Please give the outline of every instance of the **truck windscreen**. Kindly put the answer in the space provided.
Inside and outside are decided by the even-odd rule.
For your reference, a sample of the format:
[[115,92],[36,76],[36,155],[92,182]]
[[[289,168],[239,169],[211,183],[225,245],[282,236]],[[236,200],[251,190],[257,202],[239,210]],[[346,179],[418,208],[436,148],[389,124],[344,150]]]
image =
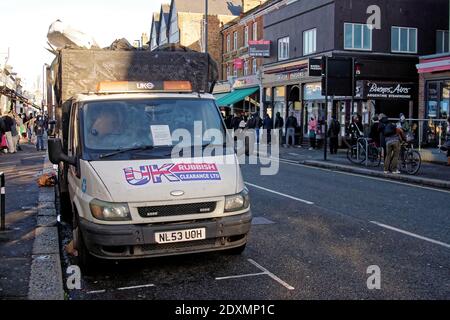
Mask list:
[[[124,100],[88,102],[83,107],[83,131],[84,145],[90,152],[103,154],[109,151],[123,150],[142,147],[149,149],[153,147],[168,148],[178,145],[191,146],[210,144],[223,144],[224,141],[216,138],[220,134],[224,140],[225,135],[223,123],[219,112],[213,100],[201,99],[153,99],[151,100]],[[211,131],[215,138],[211,140]]]

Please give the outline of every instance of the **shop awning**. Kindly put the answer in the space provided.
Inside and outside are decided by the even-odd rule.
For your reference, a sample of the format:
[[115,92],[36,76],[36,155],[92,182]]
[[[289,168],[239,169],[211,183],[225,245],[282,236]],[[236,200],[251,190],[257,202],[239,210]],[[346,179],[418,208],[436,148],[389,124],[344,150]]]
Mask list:
[[225,96],[226,96],[230,93],[228,92],[226,93],[221,93],[213,94],[215,99],[218,100],[219,100]]
[[259,90],[259,87],[250,87],[252,88],[238,89],[237,89],[223,97],[217,100],[217,104],[220,106],[227,106],[243,100],[247,97],[253,94]]

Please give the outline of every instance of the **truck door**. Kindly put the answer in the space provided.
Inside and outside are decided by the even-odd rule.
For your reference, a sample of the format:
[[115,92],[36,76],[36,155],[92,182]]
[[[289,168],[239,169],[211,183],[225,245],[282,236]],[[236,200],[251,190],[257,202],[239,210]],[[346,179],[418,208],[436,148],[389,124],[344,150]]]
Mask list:
[[77,158],[76,166],[70,165],[68,169],[68,181],[70,197],[73,201],[79,191],[81,187],[81,182],[80,180],[81,176],[80,167],[81,149],[80,140],[79,117],[79,109],[77,104],[74,104],[71,109],[70,121],[69,128],[68,151],[68,155]]

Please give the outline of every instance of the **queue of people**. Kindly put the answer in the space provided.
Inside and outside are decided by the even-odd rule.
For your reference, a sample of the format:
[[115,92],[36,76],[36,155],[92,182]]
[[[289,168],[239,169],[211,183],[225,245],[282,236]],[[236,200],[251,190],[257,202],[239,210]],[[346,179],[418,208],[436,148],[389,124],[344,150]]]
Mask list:
[[21,143],[35,144],[37,151],[45,151],[44,142],[44,136],[48,129],[48,119],[46,116],[38,115],[35,117],[31,114],[27,116],[26,114],[17,114],[13,110],[3,115],[0,110],[0,154],[13,154],[22,151]]

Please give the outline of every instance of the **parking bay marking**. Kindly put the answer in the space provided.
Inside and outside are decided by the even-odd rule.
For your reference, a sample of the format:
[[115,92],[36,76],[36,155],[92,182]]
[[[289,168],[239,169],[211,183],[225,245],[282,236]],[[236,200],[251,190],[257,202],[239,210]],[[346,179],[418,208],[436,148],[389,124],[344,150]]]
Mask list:
[[445,247],[450,249],[450,244],[448,244],[429,238],[418,235],[404,230],[400,229],[387,225],[374,221],[370,221],[371,223],[379,226],[383,228],[398,232],[412,237],[422,240],[435,244]]
[[216,281],[242,278],[249,277],[266,275],[268,276],[289,290],[295,290],[295,288],[290,285],[265,268],[260,265],[252,259],[248,259],[248,263],[249,262],[263,272],[259,272],[261,273],[248,274],[232,276],[224,277],[220,277],[216,278]]
[[[153,284],[149,284],[145,285],[142,285],[126,287],[123,287],[115,289],[115,290],[120,291],[130,290],[137,289],[147,288],[151,287],[155,287],[155,285]],[[97,290],[95,291],[90,291],[86,293],[88,294],[97,294],[106,293],[106,290]]]
[[268,192],[282,196],[296,201],[304,203],[308,205],[314,205],[314,203],[303,199],[298,198],[288,195],[282,193],[269,189],[256,185],[246,182],[246,184],[252,187]]

